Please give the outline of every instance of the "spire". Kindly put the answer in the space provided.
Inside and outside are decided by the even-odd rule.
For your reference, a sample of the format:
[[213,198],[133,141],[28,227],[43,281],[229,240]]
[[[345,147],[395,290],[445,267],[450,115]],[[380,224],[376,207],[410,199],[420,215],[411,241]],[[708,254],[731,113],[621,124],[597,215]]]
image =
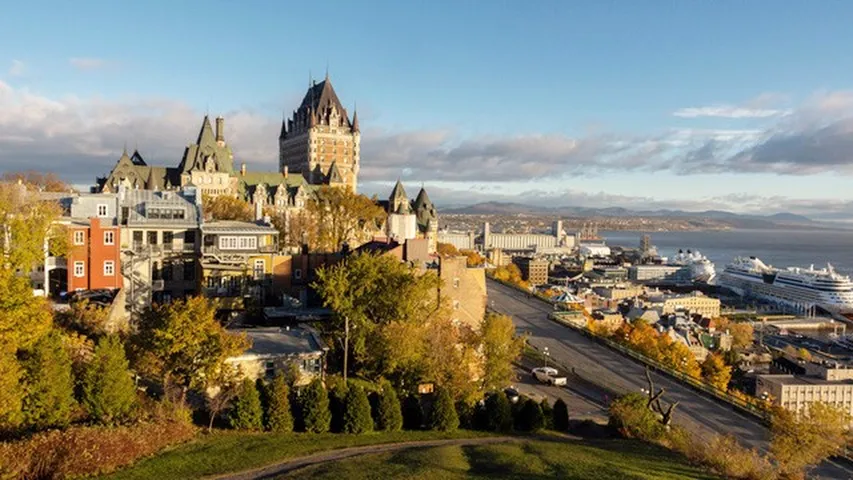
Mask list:
[[205,114],[202,126],[200,130],[198,138],[197,145],[202,146],[206,141],[210,142],[214,142],[215,140],[213,129],[209,120],[209,116]]
[[329,81],[329,64],[328,59],[326,63],[325,77],[324,81]]
[[358,120],[357,111],[357,106],[354,106],[354,111],[352,125],[352,131],[355,132],[360,132],[359,124]]

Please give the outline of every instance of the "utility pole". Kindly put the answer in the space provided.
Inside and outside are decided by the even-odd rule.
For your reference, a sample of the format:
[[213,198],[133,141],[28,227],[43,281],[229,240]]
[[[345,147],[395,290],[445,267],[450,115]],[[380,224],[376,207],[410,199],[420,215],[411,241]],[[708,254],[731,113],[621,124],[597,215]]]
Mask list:
[[345,316],[345,331],[344,348],[343,371],[343,376],[344,382],[346,385],[347,378],[348,356],[349,327],[349,320],[348,316]]

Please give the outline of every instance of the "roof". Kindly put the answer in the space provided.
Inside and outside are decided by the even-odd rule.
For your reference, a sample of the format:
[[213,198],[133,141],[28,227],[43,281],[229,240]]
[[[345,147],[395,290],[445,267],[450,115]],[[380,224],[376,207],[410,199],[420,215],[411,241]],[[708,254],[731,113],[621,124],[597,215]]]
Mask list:
[[417,218],[417,224],[421,231],[427,231],[432,225],[437,226],[437,213],[435,207],[429,198],[425,189],[421,188],[413,205]]
[[311,109],[316,112],[329,107],[334,106],[341,115],[345,115],[346,110],[342,105],[336,93],[328,76],[323,81],[310,86],[303,99],[299,109]]
[[212,158],[215,162],[216,171],[220,172],[229,173],[233,173],[233,153],[228,145],[220,146],[216,141],[215,135],[209,121],[209,117],[206,115],[203,120],[196,143],[187,146],[177,170],[183,173],[198,169],[205,169],[204,163],[208,157]]
[[236,333],[244,333],[252,342],[252,346],[237,359],[248,357],[270,357],[321,353],[329,349],[312,329],[302,326],[294,328],[255,328],[233,329],[228,331]]
[[268,225],[255,223],[230,220],[223,220],[219,221],[207,222],[202,225],[202,231],[206,233],[249,233],[262,234],[279,233],[276,229]]
[[853,386],[853,380],[826,380],[820,377],[783,374],[770,374],[768,375],[759,375],[756,377],[762,380],[780,384],[783,385],[808,385],[812,384],[817,385],[849,385]]

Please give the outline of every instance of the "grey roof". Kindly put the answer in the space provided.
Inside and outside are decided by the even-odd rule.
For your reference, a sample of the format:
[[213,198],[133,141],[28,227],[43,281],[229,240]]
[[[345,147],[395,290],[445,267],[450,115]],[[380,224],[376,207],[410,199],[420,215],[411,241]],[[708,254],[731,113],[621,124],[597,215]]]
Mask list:
[[245,333],[252,342],[252,346],[242,356],[253,356],[270,357],[286,355],[315,354],[324,352],[327,348],[312,329],[300,326],[296,328],[287,329],[274,327],[270,328],[249,328],[228,330],[237,333]]
[[83,193],[79,194],[67,195],[57,200],[63,209],[63,216],[68,220],[80,220],[86,224],[91,217],[99,217],[98,212],[98,205],[106,204],[108,206],[107,217],[102,217],[102,222],[116,224],[117,220],[116,216],[118,203],[116,194],[104,193]]
[[220,146],[216,141],[215,135],[208,118],[207,114],[204,118],[196,143],[187,146],[177,170],[183,173],[186,173],[196,169],[203,170],[206,158],[211,157],[214,161],[218,172],[233,173],[233,153],[228,145]]
[[206,233],[237,233],[274,234],[279,232],[274,227],[264,224],[255,223],[230,220],[223,220],[219,221],[207,222],[202,225],[202,231]]
[[430,200],[424,188],[421,188],[415,201],[413,207],[417,217],[417,222],[419,229],[423,232],[427,231],[432,225],[437,226],[437,212],[434,205]]
[[[121,200],[121,206],[128,208],[127,225],[166,225],[198,227],[201,216],[200,208],[195,202],[195,196],[188,192],[139,190],[124,190],[119,193]],[[178,211],[183,212],[183,219],[173,213]]]

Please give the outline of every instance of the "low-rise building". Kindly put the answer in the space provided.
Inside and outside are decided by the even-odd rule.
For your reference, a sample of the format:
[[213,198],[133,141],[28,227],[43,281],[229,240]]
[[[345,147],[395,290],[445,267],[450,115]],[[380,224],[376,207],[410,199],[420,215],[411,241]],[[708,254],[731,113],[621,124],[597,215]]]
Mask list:
[[809,364],[806,375],[775,374],[763,375],[758,375],[756,383],[756,396],[770,399],[773,404],[797,413],[807,410],[812,403],[820,402],[837,407],[853,415],[853,369],[847,368]]
[[438,270],[438,275],[442,282],[438,293],[440,298],[447,299],[453,310],[452,319],[475,329],[479,329],[485,315],[487,300],[485,273],[483,268],[474,267],[468,268],[467,263],[467,257],[463,256],[443,257],[439,259]]
[[692,280],[689,269],[686,269],[680,266],[662,265],[635,265],[628,268],[628,279],[635,282],[648,283],[656,283],[654,282],[681,284],[682,283],[690,283]]
[[532,286],[542,285],[548,283],[548,276],[550,263],[545,259],[529,257],[514,257],[512,260],[518,267],[521,272],[523,280],[527,281]]
[[612,333],[616,331],[624,322],[624,317],[618,311],[610,309],[602,309],[593,311],[591,316],[593,320],[600,328]]
[[697,315],[712,318],[720,316],[721,303],[719,299],[708,297],[697,290],[688,294],[674,294],[654,296],[649,298],[649,304],[660,308],[663,315],[670,314],[680,311],[685,311]]
[[624,286],[604,287],[597,287],[593,289],[596,294],[605,299],[612,300],[621,300],[635,298],[642,296],[645,292],[645,288],[641,286]]
[[226,362],[237,367],[244,378],[257,379],[271,379],[279,372],[283,373],[293,366],[297,367],[300,375],[296,385],[307,385],[313,379],[317,377],[323,378],[325,370],[325,358],[328,348],[313,329],[302,325],[295,328],[249,328],[228,330],[235,333],[243,333],[252,341],[252,347],[239,356],[228,358]]

